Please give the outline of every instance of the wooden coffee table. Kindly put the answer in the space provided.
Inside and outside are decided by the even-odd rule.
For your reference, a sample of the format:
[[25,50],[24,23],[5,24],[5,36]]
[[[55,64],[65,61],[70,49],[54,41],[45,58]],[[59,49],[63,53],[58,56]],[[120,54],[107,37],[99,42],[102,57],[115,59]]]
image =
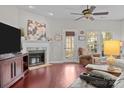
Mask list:
[[114,67],[115,69],[111,71],[109,70],[108,69],[108,65],[106,64],[102,65],[104,64],[101,65],[93,64],[89,64],[85,67],[89,70],[88,71],[94,70],[98,70],[107,72],[113,74],[111,75],[120,76],[121,72],[122,72],[121,68],[117,67]]

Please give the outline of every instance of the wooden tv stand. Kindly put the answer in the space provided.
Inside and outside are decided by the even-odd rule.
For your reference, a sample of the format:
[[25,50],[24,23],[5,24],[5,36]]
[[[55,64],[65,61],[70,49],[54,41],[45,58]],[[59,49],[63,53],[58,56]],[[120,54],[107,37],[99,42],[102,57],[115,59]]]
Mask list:
[[9,56],[7,55],[0,55],[0,87],[3,88],[7,88],[11,86],[17,81],[23,77],[24,77],[24,75],[28,70],[28,54],[24,54],[18,53],[20,54],[9,54]]

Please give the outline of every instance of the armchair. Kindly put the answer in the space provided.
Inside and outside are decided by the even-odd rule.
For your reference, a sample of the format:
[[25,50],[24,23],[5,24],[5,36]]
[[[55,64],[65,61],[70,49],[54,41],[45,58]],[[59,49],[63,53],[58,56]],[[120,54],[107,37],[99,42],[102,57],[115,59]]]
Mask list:
[[85,66],[88,64],[92,64],[92,59],[91,55],[83,55],[79,56],[79,63]]
[[100,54],[95,53],[97,54],[91,54],[88,52],[89,51],[83,48],[79,48],[78,52],[79,58],[79,63],[85,66],[88,64],[90,64],[94,63],[95,59],[95,57],[100,57]]

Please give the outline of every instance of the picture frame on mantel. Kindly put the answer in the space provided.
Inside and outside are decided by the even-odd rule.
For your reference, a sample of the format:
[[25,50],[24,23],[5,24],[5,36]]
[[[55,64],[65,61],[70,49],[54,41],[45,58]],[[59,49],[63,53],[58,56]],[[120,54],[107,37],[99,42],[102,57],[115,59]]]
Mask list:
[[79,34],[78,39],[80,41],[84,41],[85,39],[85,35],[83,30],[81,30]]
[[62,39],[62,35],[56,35],[54,39],[56,41],[61,41]]
[[79,42],[80,41],[84,41],[85,40],[85,36],[83,35],[79,36],[78,37]]

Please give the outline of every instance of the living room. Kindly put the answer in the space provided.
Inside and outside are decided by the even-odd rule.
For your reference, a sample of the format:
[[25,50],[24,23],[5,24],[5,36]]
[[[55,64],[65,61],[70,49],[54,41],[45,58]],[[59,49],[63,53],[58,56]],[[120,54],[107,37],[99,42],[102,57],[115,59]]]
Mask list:
[[[83,53],[85,56],[88,55],[98,54],[100,57],[94,57],[95,62],[100,60],[104,61],[103,52],[104,49],[103,44],[104,39],[110,40],[116,40],[121,44],[121,48],[119,48],[119,55],[117,51],[117,55],[123,62],[124,54],[124,39],[123,34],[124,26],[123,28],[124,22],[124,13],[122,13],[124,6],[122,5],[116,5],[118,6],[110,5],[55,5],[24,5],[20,6],[16,5],[14,6],[7,5],[3,5],[5,6],[0,6],[0,19],[2,24],[6,24],[13,27],[20,29],[21,33],[21,46],[22,50],[21,51],[22,55],[21,56],[25,62],[28,62],[28,70],[30,71],[25,72],[24,77],[22,74],[23,79],[21,78],[17,79],[16,82],[12,82],[8,84],[8,83],[1,85],[1,87],[26,88],[40,87],[41,88],[45,87],[48,88],[61,88],[70,87],[68,88],[77,87],[82,87],[76,85],[80,83],[79,80],[75,84],[75,80],[79,79],[80,74],[85,72],[84,61],[80,63],[80,57],[79,53],[80,53],[79,49],[84,49]],[[91,9],[91,7],[95,7],[93,12],[104,12],[103,15],[97,14],[99,15],[94,14],[92,20],[86,17],[82,18],[82,16],[82,11],[86,9]],[[64,79],[56,78],[56,80],[52,80],[56,74],[55,73],[61,76],[63,74]],[[39,78],[38,75],[34,75],[35,73],[43,76],[43,78]],[[67,73],[70,73],[71,78],[67,78]],[[72,15],[75,13],[81,13],[81,15]],[[32,34],[31,30],[32,31],[36,31],[36,33]],[[36,29],[40,29],[42,31],[41,33]],[[2,58],[4,54],[1,54],[0,58]],[[31,78],[32,82],[27,82]],[[50,70],[55,74],[51,74]],[[33,81],[35,77],[37,80]],[[87,87],[81,86],[85,89]],[[88,60],[85,57],[84,60]],[[16,71],[13,68],[12,71]],[[45,72],[47,69],[49,72]],[[108,76],[116,78],[110,75]],[[12,67],[15,66],[13,63]],[[37,27],[40,28],[33,29]],[[60,71],[62,73],[57,73]],[[121,71],[119,75],[123,72]],[[123,85],[119,87],[124,87]],[[2,69],[2,65],[0,65],[1,67]],[[44,75],[44,71],[46,75]],[[78,18],[81,17],[82,19]],[[62,82],[59,81],[62,80]],[[105,72],[107,71],[102,71]]]
[[[29,11],[34,11],[36,10],[28,8],[28,6],[24,6],[25,7],[28,11],[24,10],[24,9],[20,9],[21,6],[13,6],[0,6],[1,17],[1,22],[3,22],[22,29],[25,32],[23,32],[26,36],[27,26],[27,20],[31,20],[43,23],[44,24],[46,24],[46,38],[49,39],[50,39],[50,52],[48,52],[53,54],[49,57],[50,61],[55,62],[63,62],[64,58],[64,48],[62,47],[65,47],[64,37],[62,37],[62,40],[54,40],[57,38],[57,35],[59,39],[61,39],[61,34],[62,36],[65,32],[66,31],[74,31],[76,35],[75,36],[76,40],[81,34],[80,33],[82,30],[84,33],[91,32],[96,32],[98,35],[97,36],[98,40],[102,34],[102,32],[110,32],[112,35],[112,39],[115,39],[123,41],[123,27],[124,21],[120,18],[113,20],[115,19],[108,19],[107,21],[107,17],[109,17],[109,16],[111,12],[106,16],[102,15],[105,17],[105,21],[104,18],[100,18],[98,17],[99,20],[90,21],[85,19],[82,19],[78,21],[74,21],[75,19],[76,18],[81,16],[70,15],[71,11],[70,9],[69,14],[67,10],[67,15],[72,19],[66,19],[60,18],[58,19],[53,16],[51,16],[48,14],[45,15],[47,16],[42,16],[38,14],[30,12]],[[85,49],[87,46],[87,41],[83,40],[77,40],[75,45],[76,45],[77,49],[76,47],[75,51],[78,51],[78,48],[83,46]],[[65,9],[69,7],[71,7],[73,8],[73,6],[44,6],[43,7],[47,9],[48,7],[55,9],[56,7]],[[124,8],[122,7],[124,6],[100,6],[106,8],[100,9],[102,10],[107,8],[105,7],[109,7],[116,11],[112,8],[116,8],[116,10]],[[98,46],[98,54],[101,51],[100,46]],[[75,7],[80,9],[81,6],[74,6]],[[37,6],[35,7],[37,8],[41,7],[42,9],[42,6]],[[100,40],[96,43],[100,44],[101,41]],[[57,16],[61,15],[62,16],[59,12],[58,14],[60,14],[55,16]],[[77,12],[75,9],[75,11],[73,10],[73,12]],[[82,7],[85,9],[86,6]],[[81,11],[77,9],[80,13]],[[8,12],[11,11],[11,14]],[[66,12],[65,15],[64,17],[66,17]],[[49,13],[49,10],[48,12],[45,13]],[[97,7],[99,7],[98,5]],[[110,9],[109,11],[111,11]],[[55,43],[55,47],[54,45]],[[52,12],[52,9],[51,10]],[[3,11],[4,10],[6,11]]]

